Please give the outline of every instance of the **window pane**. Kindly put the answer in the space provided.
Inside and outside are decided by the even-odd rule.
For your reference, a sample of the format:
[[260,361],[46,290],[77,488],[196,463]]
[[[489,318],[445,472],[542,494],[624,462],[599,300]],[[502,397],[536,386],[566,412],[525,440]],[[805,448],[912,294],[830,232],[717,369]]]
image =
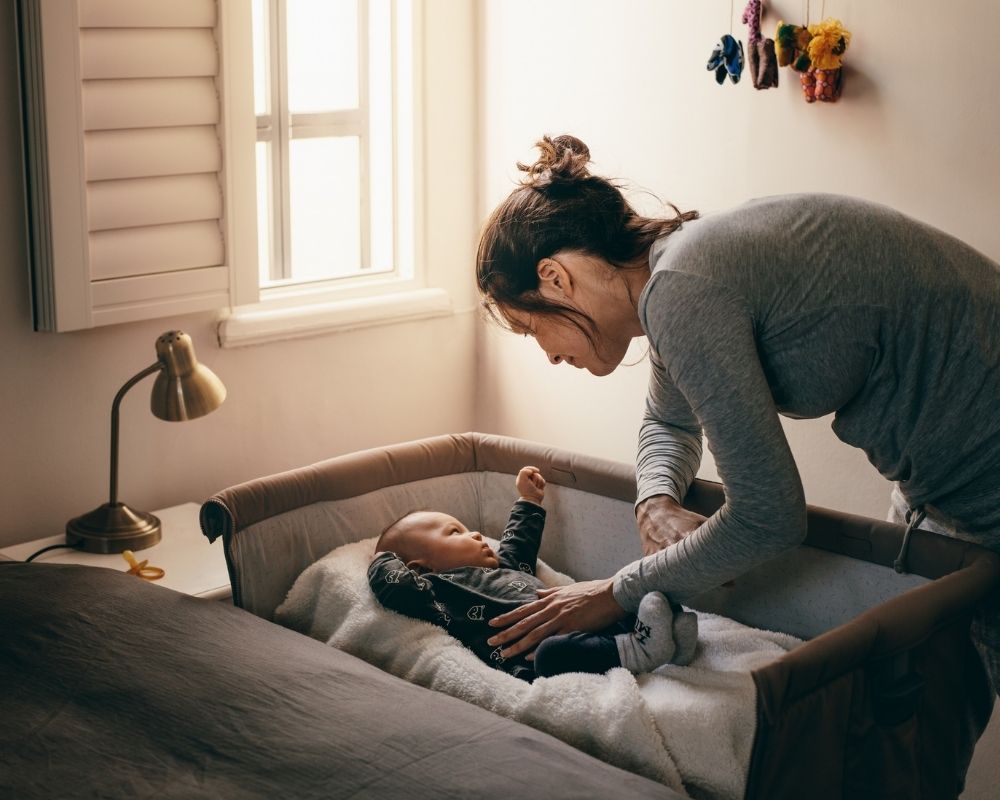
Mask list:
[[273,226],[271,180],[272,171],[270,163],[271,149],[270,143],[264,142],[256,142],[256,178],[257,200],[258,246],[259,277],[261,285],[265,285],[271,277],[270,273],[273,256],[271,245],[271,231]]
[[289,111],[295,113],[342,110],[358,107],[358,0],[287,0],[287,42]]
[[361,263],[360,168],[360,147],[358,137],[296,139],[290,142],[290,196],[292,279],[296,281],[322,279],[358,272]]
[[395,88],[396,100],[395,134],[396,138],[396,174],[394,192],[397,213],[395,265],[400,275],[411,277],[416,267],[415,258],[418,250],[416,226],[415,191],[416,171],[415,159],[416,147],[414,138],[415,124],[413,69],[414,60],[413,41],[413,9],[411,3],[395,3],[397,29],[395,38],[396,54]]
[[393,266],[393,163],[392,140],[392,36],[390,0],[369,0],[369,93],[370,125],[369,181],[371,225],[371,268],[375,270],[390,270]]
[[252,11],[253,38],[254,84],[254,95],[255,115],[267,114],[269,106],[268,99],[269,88],[268,81],[268,69],[269,53],[268,44],[269,40],[268,31],[269,9],[271,4],[270,0],[253,0]]

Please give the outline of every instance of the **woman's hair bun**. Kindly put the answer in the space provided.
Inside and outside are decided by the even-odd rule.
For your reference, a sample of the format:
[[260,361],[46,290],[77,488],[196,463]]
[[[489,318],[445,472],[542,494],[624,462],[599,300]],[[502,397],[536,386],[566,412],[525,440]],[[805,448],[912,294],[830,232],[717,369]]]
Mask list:
[[521,182],[525,185],[538,188],[554,184],[563,184],[583,179],[591,176],[587,167],[590,161],[590,149],[579,139],[567,133],[553,138],[546,135],[534,145],[541,151],[538,158],[533,164],[528,165],[518,162],[516,167],[527,174]]

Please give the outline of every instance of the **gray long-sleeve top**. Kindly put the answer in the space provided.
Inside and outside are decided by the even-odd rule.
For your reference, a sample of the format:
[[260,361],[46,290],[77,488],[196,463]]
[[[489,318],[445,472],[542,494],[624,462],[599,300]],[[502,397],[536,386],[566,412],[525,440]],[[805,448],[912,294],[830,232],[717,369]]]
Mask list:
[[883,206],[852,198],[827,195],[793,195],[762,199],[688,223],[651,247],[651,277],[639,300],[639,316],[651,346],[651,377],[637,460],[638,501],[661,493],[681,500],[699,467],[703,432],[714,455],[727,498],[723,507],[684,541],[623,568],[615,577],[614,596],[625,609],[634,611],[645,592],[658,589],[682,600],[723,582],[799,543],[805,535],[805,502],[801,482],[777,415],[809,419],[834,413],[833,431],[844,442],[862,448],[882,476],[898,482],[906,499],[971,537],[1000,550],[1000,266],[961,241]]

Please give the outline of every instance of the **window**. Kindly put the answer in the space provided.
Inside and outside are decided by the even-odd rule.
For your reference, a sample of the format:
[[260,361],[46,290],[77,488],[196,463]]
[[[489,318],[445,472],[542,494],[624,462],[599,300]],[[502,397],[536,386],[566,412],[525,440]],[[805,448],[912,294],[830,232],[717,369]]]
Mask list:
[[[420,0],[179,0],[170,3],[115,0],[19,0],[17,5],[34,315],[37,330],[66,331],[203,311],[226,311],[218,329],[221,344],[231,346],[310,335],[328,330],[449,314],[452,302],[444,288],[425,288],[420,270],[423,223],[419,124],[415,87],[422,86],[426,5]],[[458,16],[449,9],[437,26]]]
[[253,0],[254,102],[257,124],[256,147],[259,277],[262,300],[290,293],[301,299],[303,293],[324,294],[347,285],[381,283],[397,288],[414,276],[412,86],[412,6],[404,0]]
[[259,303],[234,308],[219,326],[219,341],[226,348],[398,321],[451,314],[451,298],[445,289],[424,287],[418,255],[422,252],[419,170],[416,87],[421,85],[423,64],[414,44],[422,40],[425,5],[419,0],[252,0],[256,134],[257,241],[259,257],[254,260],[253,284],[259,287]]

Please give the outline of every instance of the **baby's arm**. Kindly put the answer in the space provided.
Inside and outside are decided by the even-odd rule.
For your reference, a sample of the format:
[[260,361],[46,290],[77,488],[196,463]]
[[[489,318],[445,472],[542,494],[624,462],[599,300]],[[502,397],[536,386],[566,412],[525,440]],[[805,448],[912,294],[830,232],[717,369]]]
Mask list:
[[410,617],[436,622],[439,611],[435,604],[435,597],[431,582],[410,568],[392,552],[381,552],[376,554],[368,569],[368,581],[378,601],[387,608]]
[[506,527],[501,539],[498,557],[501,566],[534,574],[545,521],[545,511],[540,505],[544,497],[545,481],[536,467],[524,467],[519,472],[515,482],[519,497],[512,510]]

